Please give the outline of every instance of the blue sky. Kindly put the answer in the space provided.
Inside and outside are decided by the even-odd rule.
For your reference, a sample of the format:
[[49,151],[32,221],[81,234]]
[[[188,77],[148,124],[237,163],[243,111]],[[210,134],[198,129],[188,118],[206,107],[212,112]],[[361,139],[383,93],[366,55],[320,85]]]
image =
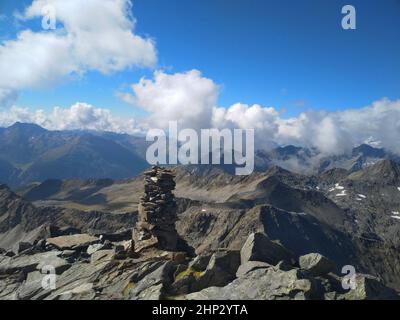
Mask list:
[[[29,107],[49,109],[56,105],[67,107],[78,101],[86,102],[102,108],[108,108],[117,114],[134,114],[139,111],[114,96],[115,91],[127,90],[129,85],[136,82],[143,76],[150,78],[154,69],[161,69],[173,73],[196,69],[222,86],[217,105],[228,107],[237,102],[251,104],[255,103],[287,110],[283,115],[292,116],[310,108],[332,111],[342,109],[363,107],[385,96],[393,100],[400,98],[400,0],[369,0],[357,1],[307,0],[301,1],[281,0],[134,0],[133,5],[133,14],[137,21],[135,33],[141,36],[148,36],[154,39],[158,55],[156,68],[136,68],[104,75],[96,71],[90,71],[82,78],[73,80],[69,79],[45,89],[24,89],[21,93],[17,104]],[[0,39],[13,39],[18,31],[28,28],[35,30],[40,29],[40,19],[15,23],[10,13],[29,5],[31,1],[21,1],[1,0],[0,5],[1,13],[7,15],[0,20]],[[353,4],[357,11],[357,30],[344,31],[341,27],[341,8],[346,4]]]

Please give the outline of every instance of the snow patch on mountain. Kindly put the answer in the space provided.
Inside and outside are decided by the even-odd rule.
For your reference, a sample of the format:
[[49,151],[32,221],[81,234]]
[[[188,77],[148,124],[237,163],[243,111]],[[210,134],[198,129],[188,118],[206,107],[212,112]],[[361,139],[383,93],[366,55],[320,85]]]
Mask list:
[[336,197],[340,197],[347,196],[346,191],[347,190],[342,190],[342,192],[338,194],[336,194]]

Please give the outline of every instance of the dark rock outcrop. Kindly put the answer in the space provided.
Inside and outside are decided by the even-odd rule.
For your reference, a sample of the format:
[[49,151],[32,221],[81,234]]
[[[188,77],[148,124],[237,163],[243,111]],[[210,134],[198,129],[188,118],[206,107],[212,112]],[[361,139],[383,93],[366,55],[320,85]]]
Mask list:
[[272,265],[277,265],[281,260],[289,264],[294,264],[296,260],[295,255],[286,249],[278,243],[272,241],[263,233],[252,233],[248,238],[244,244],[240,252],[241,260],[241,264],[245,263],[249,261],[259,261],[268,263]]
[[299,258],[299,262],[300,268],[307,271],[310,275],[317,276],[325,275],[331,272],[337,272],[336,267],[334,263],[325,257],[319,254],[315,253],[311,253],[311,254],[304,255],[300,257]]

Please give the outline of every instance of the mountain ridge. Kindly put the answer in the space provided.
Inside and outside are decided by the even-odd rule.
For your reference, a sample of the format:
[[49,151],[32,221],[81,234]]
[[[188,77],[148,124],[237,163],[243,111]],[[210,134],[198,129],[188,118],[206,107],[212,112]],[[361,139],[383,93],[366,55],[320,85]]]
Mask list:
[[[36,182],[42,182],[48,179],[75,179],[104,178],[117,179],[132,178],[149,166],[145,160],[146,149],[149,144],[144,138],[122,134],[107,132],[85,131],[51,131],[34,124],[16,123],[12,126],[0,129],[0,182],[16,187]],[[264,172],[276,166],[292,172],[311,176],[317,174],[328,172],[335,169],[343,169],[352,172],[357,172],[382,160],[390,160],[400,164],[399,157],[381,148],[377,148],[367,144],[363,144],[352,149],[350,153],[332,156],[324,156],[316,150],[290,145],[277,147],[271,150],[265,150],[257,149],[255,156],[255,171]],[[189,166],[192,170],[201,171],[210,177],[210,171],[222,169],[228,173],[232,173],[232,166],[226,165],[213,166],[200,165]]]

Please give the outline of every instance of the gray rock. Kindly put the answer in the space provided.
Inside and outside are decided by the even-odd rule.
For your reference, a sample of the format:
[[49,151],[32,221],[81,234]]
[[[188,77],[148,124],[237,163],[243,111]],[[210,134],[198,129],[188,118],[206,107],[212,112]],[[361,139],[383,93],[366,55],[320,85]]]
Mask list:
[[84,300],[89,300],[94,298],[95,297],[95,293],[93,289],[93,283],[84,283],[70,290],[63,292],[59,293],[56,299],[61,300],[71,300],[75,299]]
[[91,255],[97,251],[98,251],[104,248],[104,244],[98,243],[96,244],[90,245],[87,250],[87,254],[90,255]]
[[27,278],[24,282],[18,289],[17,293],[16,293],[19,300],[42,299],[46,297],[50,292],[42,287],[42,283],[44,275],[40,271],[35,271],[28,274]]
[[5,277],[1,277],[0,286],[0,300],[17,300],[18,298],[17,294],[16,293],[21,284],[23,280],[21,276],[22,275],[16,274],[18,275],[9,275]]
[[293,253],[286,249],[278,243],[272,241],[263,233],[253,233],[248,237],[241,250],[241,263],[243,264],[249,261],[259,261],[268,263],[272,265],[275,265],[282,261],[284,261],[290,264],[295,264],[295,257]]
[[39,253],[32,255],[23,255],[5,259],[0,262],[0,274],[12,274],[16,272],[23,272],[26,274],[36,270],[40,270],[43,266],[50,265],[54,267],[57,272],[64,272],[69,265],[65,260],[58,257],[61,253],[60,251],[52,251],[50,252]]
[[40,241],[39,239],[35,245],[36,247],[40,249],[44,249],[46,245],[46,240],[44,239],[40,239]]
[[165,263],[165,261],[153,261],[151,262],[146,262],[142,264],[140,264],[131,277],[132,282],[134,283],[138,283],[142,279],[151,273],[155,272],[157,270],[162,267]]
[[236,273],[236,275],[238,278],[243,277],[247,274],[255,270],[260,269],[266,269],[272,267],[270,264],[264,262],[254,261],[249,261],[245,263],[241,265],[240,265]]
[[172,280],[172,276],[175,269],[173,263],[168,261],[160,267],[154,271],[147,275],[136,284],[134,286],[130,291],[129,294],[130,299],[135,300],[159,300],[163,298],[165,291],[165,287],[171,284]]
[[376,278],[369,275],[357,274],[355,280],[355,288],[348,291],[347,293],[339,295],[337,299],[342,300],[400,300],[400,296],[396,291],[392,289],[387,287],[383,284]]
[[205,281],[205,286],[223,286],[236,277],[236,273],[240,265],[240,251],[221,251],[213,254],[206,269],[204,273],[205,274],[200,277],[199,281]]
[[47,243],[55,247],[60,250],[75,249],[79,249],[87,247],[92,244],[96,243],[100,241],[99,238],[85,234],[73,234],[75,235],[62,236],[53,238],[49,238],[47,239]]
[[[94,263],[78,262],[74,263],[69,269],[57,277],[56,282],[56,289],[50,292],[50,294],[45,298],[46,300],[63,299],[95,299],[94,291],[88,291],[82,292],[81,290],[83,285],[89,283],[96,283],[103,279],[111,276],[112,270],[115,266],[114,262],[106,259],[102,260],[100,259]],[[98,253],[102,251],[98,251],[92,255],[92,257]]]
[[66,250],[62,251],[62,252],[60,256],[65,258],[69,258],[77,255],[78,254],[77,251],[73,250]]
[[191,268],[198,271],[203,271],[206,269],[209,262],[211,258],[212,254],[205,254],[195,257],[189,264],[189,268]]
[[283,271],[289,271],[293,269],[293,265],[290,264],[286,261],[281,261],[276,265],[276,269],[277,268]]
[[240,264],[240,255],[239,251],[218,251],[212,255],[208,264],[204,271],[200,271],[191,265],[184,271],[177,275],[171,289],[174,295],[180,295],[201,290],[208,287],[215,286],[221,287],[226,285],[236,277],[236,272]]
[[107,262],[112,261],[115,257],[116,253],[115,250],[101,250],[94,252],[91,256],[90,264],[95,264]]
[[325,275],[331,272],[335,272],[337,268],[336,267],[335,263],[320,254],[316,253],[311,253],[306,255],[299,257],[299,262],[300,268],[307,271],[310,275],[315,276]]
[[248,273],[244,276],[235,280],[226,286],[221,288],[213,287],[207,288],[199,292],[193,293],[186,295],[186,299],[191,300],[273,300],[294,299],[298,300],[311,299],[313,292],[313,286],[311,281],[303,278],[300,272],[296,269],[286,272],[273,267],[269,268],[257,269]]

